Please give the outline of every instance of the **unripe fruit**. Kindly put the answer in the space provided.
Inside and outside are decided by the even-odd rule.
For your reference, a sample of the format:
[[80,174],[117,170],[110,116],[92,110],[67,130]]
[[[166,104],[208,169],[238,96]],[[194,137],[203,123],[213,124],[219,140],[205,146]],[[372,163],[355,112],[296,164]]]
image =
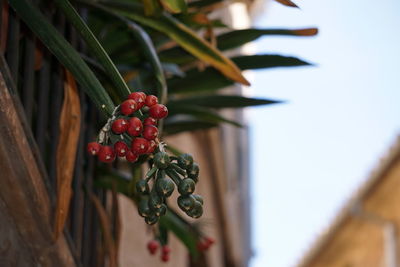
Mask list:
[[155,150],[157,146],[157,144],[154,140],[150,140],[152,141],[149,141],[149,147],[146,153],[149,154],[153,153]]
[[110,146],[102,146],[98,154],[98,158],[101,162],[110,163],[114,161],[116,156],[116,155],[112,147]]
[[193,207],[193,209],[192,209],[186,213],[189,216],[193,218],[198,218],[202,216],[203,212],[203,208],[200,202],[196,201],[195,202],[195,203]]
[[148,205],[150,209],[154,211],[160,208],[162,205],[164,201],[165,200],[161,197],[155,194],[153,194],[149,197],[148,201]]
[[193,193],[195,189],[195,183],[192,179],[188,178],[185,178],[179,183],[178,190],[181,195],[188,195]]
[[195,194],[191,195],[196,199],[196,201],[200,202],[202,205],[204,204],[203,197],[199,195]]
[[88,143],[87,148],[87,150],[89,154],[95,156],[93,155],[98,155],[98,154],[100,151],[102,146],[99,143],[95,142],[90,142],[92,143]]
[[149,147],[149,141],[143,138],[135,138],[132,142],[132,147],[131,145],[132,152],[133,152],[139,155],[141,154],[145,154],[147,151]]
[[112,131],[116,134],[121,134],[127,131],[129,125],[127,120],[120,118],[122,119],[118,119],[113,122],[111,127]]
[[158,222],[159,217],[157,217],[157,216],[153,214],[154,215],[151,215],[147,217],[145,217],[145,222],[150,225],[152,225]]
[[147,117],[146,120],[145,118],[143,123],[146,127],[146,125],[151,125],[156,126],[157,124],[157,120],[151,117]]
[[157,119],[161,119],[165,118],[168,114],[168,110],[167,107],[161,104],[156,104],[152,106],[151,106],[149,110],[149,115],[154,118]]
[[139,156],[135,153],[130,150],[129,149],[126,153],[125,157],[128,162],[135,162],[137,161]]
[[142,92],[132,92],[128,97],[128,99],[130,99],[134,100],[137,104],[137,110],[143,107],[145,103],[145,101],[146,95]]
[[168,167],[170,164],[170,159],[167,153],[163,152],[159,152],[155,154],[154,159],[154,163],[156,167],[160,169],[164,169]]
[[157,179],[155,186],[156,186],[156,191],[161,195],[165,197],[170,197],[173,192],[175,187],[173,182],[171,179],[167,178],[160,178],[162,179]]
[[147,245],[147,248],[152,256],[153,255],[154,255],[158,249],[159,245],[159,243],[155,240],[150,241]]
[[196,201],[195,198],[190,195],[188,196],[179,196],[177,200],[178,205],[183,211],[187,212],[193,209],[194,205]]
[[143,129],[143,125],[140,119],[136,117],[134,117],[129,120],[129,126],[127,130],[128,134],[132,136],[138,136],[142,133]]
[[191,167],[193,163],[193,157],[189,154],[181,154],[178,158],[178,164],[181,168],[186,169],[192,168]]
[[146,199],[142,199],[139,204],[138,209],[139,215],[143,217],[148,217],[151,213],[151,211],[149,207],[148,202]]
[[191,167],[187,170],[188,177],[193,179],[197,179],[199,175],[199,165],[197,163],[193,163]]
[[114,145],[114,149],[116,154],[118,155],[116,156],[122,157],[126,156],[126,154],[129,150],[129,148],[127,144],[121,141],[117,141]]
[[148,95],[145,100],[145,105],[149,107],[154,106],[152,105],[158,104],[158,98],[156,96],[152,95]]
[[161,207],[156,210],[155,211],[155,215],[159,217],[165,215],[166,213],[166,211],[167,209],[165,204],[162,204]]
[[120,105],[120,110],[122,114],[127,116],[130,115],[137,110],[137,104],[134,100],[130,99],[126,100]]
[[158,135],[158,131],[157,127],[150,125],[146,126],[145,125],[143,132],[143,137],[148,140],[154,140]]
[[137,181],[136,184],[136,189],[138,193],[143,194],[147,194],[150,190],[149,191],[149,186],[146,180],[140,179],[142,180]]

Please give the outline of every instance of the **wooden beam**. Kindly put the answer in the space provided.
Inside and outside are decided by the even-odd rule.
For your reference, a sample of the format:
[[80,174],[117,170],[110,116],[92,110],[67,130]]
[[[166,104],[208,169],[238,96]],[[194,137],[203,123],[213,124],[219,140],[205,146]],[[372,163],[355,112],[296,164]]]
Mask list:
[[[64,236],[60,237],[55,243],[52,234],[52,204],[50,195],[44,179],[45,172],[32,149],[33,141],[32,135],[25,122],[24,114],[18,99],[15,94],[15,90],[11,80],[3,57],[0,56],[0,169],[0,222],[5,222],[10,238],[6,239],[0,238],[0,259],[1,257],[1,247],[5,247],[11,251],[21,251],[21,261],[31,261],[29,265],[34,266],[76,266],[72,253]],[[20,257],[18,253],[14,254],[10,253],[16,257]]]

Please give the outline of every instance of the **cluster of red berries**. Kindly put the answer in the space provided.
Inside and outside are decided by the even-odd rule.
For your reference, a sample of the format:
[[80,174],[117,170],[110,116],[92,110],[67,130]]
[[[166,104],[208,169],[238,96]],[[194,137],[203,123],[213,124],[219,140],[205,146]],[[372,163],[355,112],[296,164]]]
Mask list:
[[[153,95],[147,95],[142,92],[135,92],[130,94],[126,100],[116,109],[113,116],[102,130],[104,138],[99,135],[99,142],[92,142],[88,144],[87,149],[90,155],[98,156],[99,161],[107,163],[113,162],[117,156],[123,157],[130,162],[135,162],[140,155],[153,153],[158,145],[157,140],[158,135],[157,120],[165,118],[168,114],[168,109],[163,105],[158,103],[158,98]],[[118,140],[111,145],[109,144],[111,132],[118,137]],[[131,143],[124,137],[126,134],[132,138]]]
[[[170,259],[170,254],[171,250],[169,246],[167,245],[163,245],[161,249],[161,261],[166,262],[168,262]],[[147,244],[147,248],[151,255],[155,255],[157,251],[160,246],[159,242],[156,240],[152,240]]]
[[208,250],[215,242],[216,241],[212,238],[208,237],[205,237],[203,238],[197,242],[197,249],[202,252]]

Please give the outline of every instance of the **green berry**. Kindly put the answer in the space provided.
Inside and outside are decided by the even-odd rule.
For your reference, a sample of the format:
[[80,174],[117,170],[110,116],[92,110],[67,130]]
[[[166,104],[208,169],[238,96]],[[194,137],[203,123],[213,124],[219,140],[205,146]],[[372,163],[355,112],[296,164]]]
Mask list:
[[199,165],[197,163],[193,163],[191,167],[187,171],[188,177],[193,179],[193,180],[197,181],[199,174]]
[[148,217],[145,217],[145,222],[150,225],[152,225],[158,222],[159,217],[158,217],[154,214]]
[[178,205],[183,211],[187,212],[191,210],[194,206],[196,201],[195,198],[190,195],[188,196],[179,196],[177,200]]
[[193,218],[198,218],[202,216],[203,212],[203,208],[200,202],[199,201],[195,201],[195,203],[192,209],[187,212],[187,215]]
[[141,180],[137,181],[136,185],[136,189],[138,193],[143,194],[147,194],[149,191],[149,186],[146,180]]
[[167,206],[164,204],[162,204],[160,208],[155,211],[155,215],[159,217],[165,215],[167,210]]
[[193,157],[189,154],[182,154],[178,157],[177,162],[178,160],[178,164],[181,168],[186,169],[190,168],[193,163]]
[[150,209],[154,211],[155,210],[159,209],[162,205],[164,201],[164,199],[160,196],[156,194],[152,194],[149,198],[148,201],[148,205]]
[[161,195],[161,196],[168,197],[173,193],[175,187],[173,182],[171,179],[167,178],[166,178],[157,179],[157,180],[155,185],[157,193]]
[[150,215],[151,211],[149,207],[147,199],[142,199],[139,204],[138,209],[139,215],[143,217],[148,217]]
[[178,190],[181,195],[188,195],[193,193],[195,189],[195,183],[192,179],[188,178],[186,178],[179,182]]
[[196,201],[200,202],[202,205],[204,204],[203,197],[199,195],[195,194],[191,195],[196,199]]
[[154,159],[154,163],[156,167],[160,169],[164,169],[168,167],[170,164],[170,159],[167,153],[163,152],[159,152],[155,154]]

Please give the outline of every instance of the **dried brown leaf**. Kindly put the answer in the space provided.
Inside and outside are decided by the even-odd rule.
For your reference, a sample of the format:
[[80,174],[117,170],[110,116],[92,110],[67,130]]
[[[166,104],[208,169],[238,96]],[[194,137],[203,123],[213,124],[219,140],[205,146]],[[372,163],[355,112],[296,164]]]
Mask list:
[[274,0],[277,2],[281,3],[283,5],[291,7],[295,7],[298,8],[298,7],[295,3],[290,0]]
[[60,129],[59,143],[58,143],[56,159],[57,187],[57,200],[55,216],[54,234],[56,240],[63,230],[68,213],[72,191],[71,185],[73,178],[73,174],[76,154],[80,130],[81,117],[80,102],[79,95],[76,83],[71,73],[65,70],[64,93],[64,101],[61,113],[59,125]]

